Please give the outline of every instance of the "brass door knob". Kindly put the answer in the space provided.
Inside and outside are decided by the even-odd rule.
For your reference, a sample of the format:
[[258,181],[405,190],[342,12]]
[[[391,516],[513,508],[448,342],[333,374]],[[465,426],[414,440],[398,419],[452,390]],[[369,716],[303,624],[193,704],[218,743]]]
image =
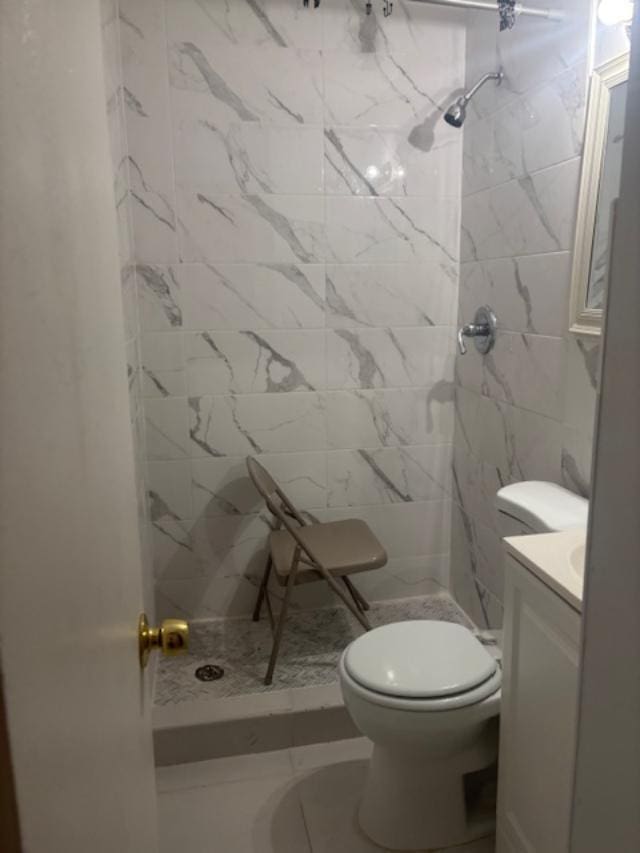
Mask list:
[[152,649],[159,648],[164,656],[174,656],[187,652],[189,643],[189,627],[186,621],[179,619],[165,619],[159,627],[153,628],[149,626],[147,617],[144,613],[139,617],[138,631],[140,664],[142,668],[146,667]]

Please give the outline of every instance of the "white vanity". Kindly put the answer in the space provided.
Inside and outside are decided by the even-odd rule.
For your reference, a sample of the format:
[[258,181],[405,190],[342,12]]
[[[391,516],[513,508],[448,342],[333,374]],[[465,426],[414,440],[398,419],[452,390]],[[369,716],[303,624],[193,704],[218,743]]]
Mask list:
[[585,530],[572,530],[563,532],[506,538],[504,645],[497,828],[497,853],[568,853],[579,678],[580,635],[585,546]]

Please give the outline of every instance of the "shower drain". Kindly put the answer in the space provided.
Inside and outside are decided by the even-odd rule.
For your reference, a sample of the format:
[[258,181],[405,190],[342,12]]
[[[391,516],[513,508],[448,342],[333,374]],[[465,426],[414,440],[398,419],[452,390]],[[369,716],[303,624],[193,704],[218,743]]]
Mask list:
[[221,679],[224,675],[224,669],[217,665],[208,664],[198,667],[195,671],[195,675],[198,680],[205,682],[209,682]]

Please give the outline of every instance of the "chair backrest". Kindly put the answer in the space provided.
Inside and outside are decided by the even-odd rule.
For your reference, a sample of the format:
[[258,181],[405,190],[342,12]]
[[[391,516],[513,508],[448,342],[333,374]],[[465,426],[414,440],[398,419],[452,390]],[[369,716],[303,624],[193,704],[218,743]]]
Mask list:
[[263,498],[266,500],[271,496],[278,493],[279,488],[276,482],[269,473],[254,457],[248,456],[246,459],[247,468],[251,479],[254,485]]
[[[316,566],[323,572],[322,564],[315,553],[301,537],[299,528],[307,526],[307,522],[269,473],[254,457],[249,456],[245,459],[250,477],[256,488],[265,500],[267,507],[276,519],[278,526],[282,525],[295,539],[297,546],[294,556],[294,563],[297,563],[300,552],[305,553],[309,563]],[[292,524],[291,518],[295,520],[299,526]]]
[[264,499],[270,512],[282,523],[289,528],[284,515],[294,519],[301,527],[306,525],[305,519],[266,469],[253,457],[249,456],[246,460],[247,468],[251,479],[258,491]]

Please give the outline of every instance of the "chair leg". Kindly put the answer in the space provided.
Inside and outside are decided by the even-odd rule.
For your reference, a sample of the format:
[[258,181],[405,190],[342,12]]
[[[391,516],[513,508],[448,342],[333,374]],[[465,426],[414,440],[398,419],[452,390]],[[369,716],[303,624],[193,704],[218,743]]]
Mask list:
[[353,583],[347,576],[343,576],[343,580],[353,599],[356,604],[361,611],[367,611],[371,608],[369,604],[361,593]]
[[272,567],[272,556],[269,554],[266,565],[261,582],[253,614],[253,621],[259,621],[263,601],[267,590],[267,586]]
[[350,600],[336,581],[324,567],[319,566],[317,570],[336,594],[344,603],[364,628],[366,630],[370,630],[371,626],[365,614],[359,610],[357,606]]
[[351,587],[346,576],[342,576],[341,579],[345,585],[350,595],[352,600],[357,608],[361,613],[364,613],[364,609],[358,597],[355,593],[355,589]]
[[296,549],[294,560],[294,565],[291,570],[288,577],[279,617],[274,635],[272,649],[266,675],[264,681],[265,685],[271,684],[280,646],[283,631],[288,609],[291,593],[295,583],[295,578],[300,549]]

